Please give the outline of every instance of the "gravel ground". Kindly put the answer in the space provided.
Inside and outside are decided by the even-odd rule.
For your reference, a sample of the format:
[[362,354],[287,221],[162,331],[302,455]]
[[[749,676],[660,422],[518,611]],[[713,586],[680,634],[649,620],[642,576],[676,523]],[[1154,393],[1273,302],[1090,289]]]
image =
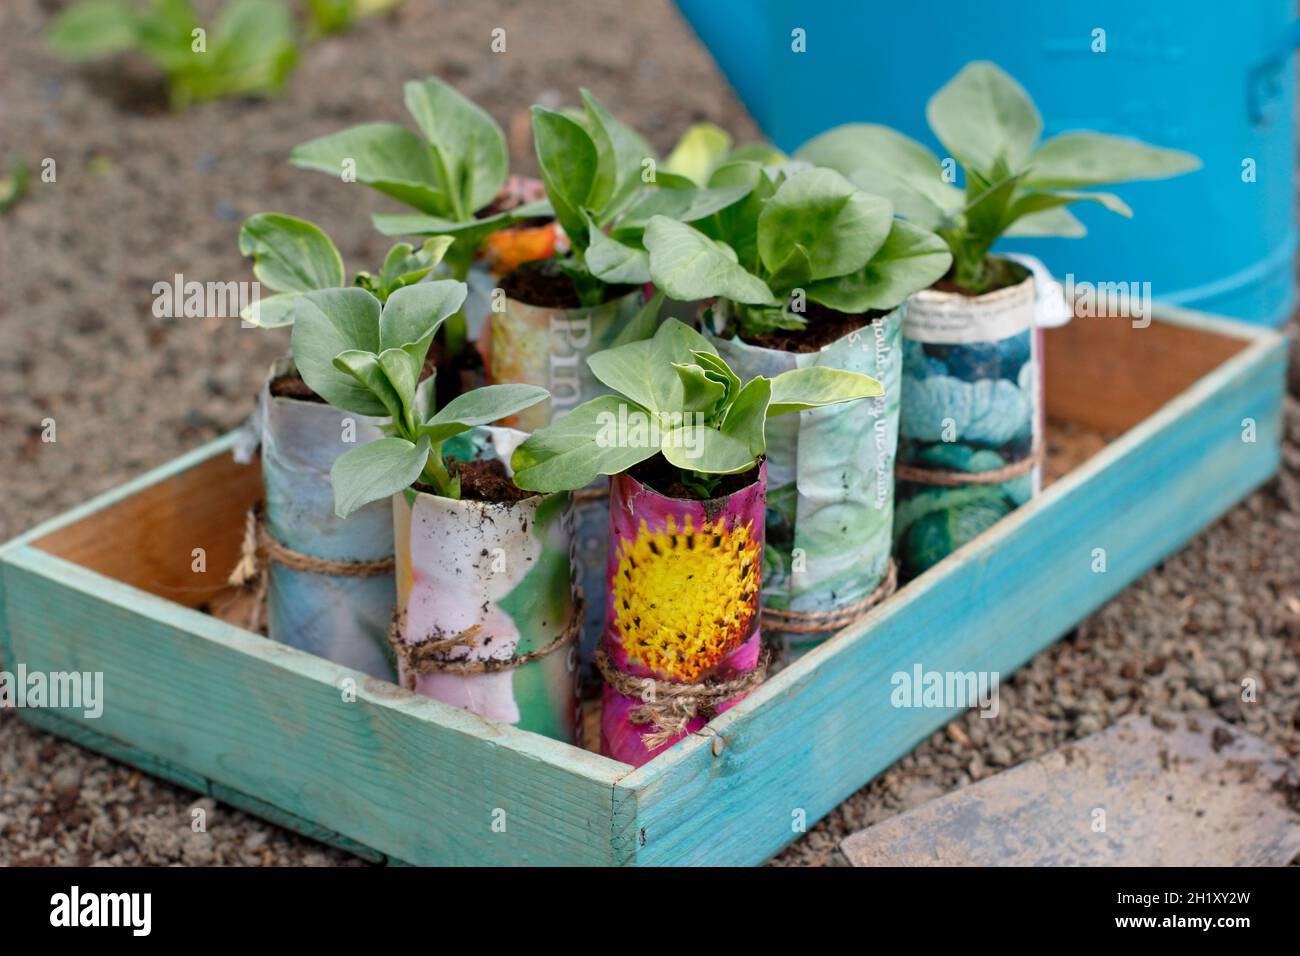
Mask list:
[[[288,344],[283,335],[241,329],[232,320],[156,319],[151,315],[152,285],[179,272],[198,281],[244,280],[249,273],[235,246],[238,225],[248,214],[268,208],[314,218],[335,237],[351,270],[376,265],[387,244],[369,230],[368,213],[387,206],[371,192],[291,169],[284,160],[295,143],[351,123],[376,119],[406,121],[399,90],[405,78],[438,72],[488,107],[509,132],[517,169],[531,171],[526,110],[531,101],[571,102],[578,85],[590,85],[618,114],[633,117],[661,149],[689,122],[709,118],[750,139],[754,127],[667,0],[642,0],[633,19],[584,0],[551,0],[547,4],[410,1],[394,15],[310,47],[285,96],[269,103],[218,102],[177,117],[157,109],[157,92],[135,74],[71,69],[42,53],[40,38],[58,0],[9,0],[0,7],[0,127],[8,133],[0,153],[19,152],[37,171],[46,156],[57,161],[56,183],[33,182],[31,194],[0,221],[0,289],[0,541],[238,424],[247,414],[267,363]],[[781,865],[838,863],[837,842],[849,832],[1102,727],[1131,711],[1215,708],[1226,718],[1300,754],[1300,675],[1300,409],[1290,405],[1286,471],[1003,686],[1004,720],[959,719],[854,796],[779,858]],[[163,783],[20,724],[11,711],[0,711],[0,863],[354,865],[354,858]],[[1256,705],[1236,703],[1240,678],[1257,675],[1262,688]],[[505,26],[508,53],[488,54],[490,30]],[[42,419],[57,421],[57,443],[41,442]],[[206,810],[207,833],[192,831],[193,808]]]

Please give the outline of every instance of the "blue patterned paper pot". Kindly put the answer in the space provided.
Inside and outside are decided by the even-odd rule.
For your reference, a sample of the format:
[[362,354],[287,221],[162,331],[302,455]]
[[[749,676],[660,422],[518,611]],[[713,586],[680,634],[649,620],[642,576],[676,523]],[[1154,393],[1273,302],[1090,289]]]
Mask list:
[[[286,358],[275,363],[261,396],[261,459],[264,490],[263,531],[277,552],[290,551],[279,559],[264,549],[260,560],[267,570],[267,633],[273,639],[383,679],[395,678],[386,636],[396,596],[392,562],[394,552],[391,508],[386,501],[370,504],[343,520],[336,516],[330,474],[334,461],[349,448],[382,437],[377,420],[337,409],[321,401],[272,394],[272,382],[293,368]],[[305,569],[318,561],[342,574]]]
[[1043,431],[1041,388],[1041,345],[1035,323],[1035,292],[1032,276],[1027,275],[1017,284],[974,297],[930,288],[909,298],[903,330],[902,399],[895,536],[897,558],[904,578],[919,574],[990,527],[1040,490]]
[[[903,307],[886,314],[861,318],[861,325],[832,342],[804,352],[751,345],[737,337],[709,336],[720,355],[744,381],[758,375],[773,377],[795,368],[822,366],[865,374],[881,381],[885,392],[879,398],[810,410],[769,420],[766,427],[768,481],[763,595],[765,636],[789,661],[865,613],[892,585],[890,561],[894,507],[894,468],[898,435]],[[725,327],[724,304],[705,312],[705,326]]]

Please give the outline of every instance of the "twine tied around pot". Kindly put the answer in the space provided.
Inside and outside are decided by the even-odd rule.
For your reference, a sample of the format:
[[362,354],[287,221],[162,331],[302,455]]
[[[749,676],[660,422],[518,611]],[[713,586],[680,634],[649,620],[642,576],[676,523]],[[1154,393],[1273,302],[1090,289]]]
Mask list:
[[816,612],[805,612],[767,607],[762,608],[762,624],[764,628],[795,634],[814,634],[831,631],[837,631],[861,619],[874,607],[897,590],[898,571],[896,562],[890,557],[885,575],[875,589],[858,601],[840,608]]
[[755,668],[734,678],[707,680],[695,683],[682,683],[635,676],[616,669],[603,647],[596,647],[594,662],[608,685],[623,696],[643,701],[629,713],[629,722],[639,726],[649,725],[654,729],[641,734],[642,744],[651,751],[686,733],[689,722],[696,717],[713,718],[719,706],[751,691],[764,681],[770,661],[770,652],[764,649]]
[[228,578],[229,583],[236,587],[254,586],[255,591],[248,629],[259,632],[268,584],[268,566],[273,562],[294,570],[317,574],[350,577],[374,577],[392,572],[396,564],[393,557],[372,561],[353,562],[320,558],[298,552],[284,545],[273,537],[267,529],[260,502],[247,511],[240,558]]
[[402,684],[407,690],[415,691],[417,675],[433,673],[444,673],[465,676],[503,671],[517,668],[548,655],[572,643],[580,632],[583,617],[584,601],[580,590],[574,597],[573,612],[564,630],[555,638],[543,646],[527,653],[504,659],[450,660],[443,655],[458,646],[477,647],[481,627],[479,623],[446,638],[432,637],[414,644],[409,643],[402,637],[403,616],[395,610],[387,634],[388,642],[401,666]]
[[977,472],[968,472],[924,467],[897,463],[895,467],[895,476],[897,480],[944,487],[958,487],[970,484],[997,484],[1014,479],[1030,472],[1043,461],[1044,455],[1042,445],[1035,447],[1028,457],[996,469]]

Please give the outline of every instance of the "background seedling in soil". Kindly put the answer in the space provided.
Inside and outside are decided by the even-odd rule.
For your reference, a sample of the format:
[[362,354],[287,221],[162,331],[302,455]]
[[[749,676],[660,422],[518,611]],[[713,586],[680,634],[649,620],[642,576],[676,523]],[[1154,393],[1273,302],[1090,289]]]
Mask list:
[[397,8],[405,0],[306,0],[306,6],[311,22],[312,32],[317,35],[339,32],[348,28],[357,20],[364,17],[388,12]]
[[[865,375],[820,366],[790,370],[770,379],[760,376],[743,384],[705,337],[676,319],[668,319],[650,339],[627,343],[592,355],[587,361],[594,375],[617,394],[604,395],[573,409],[557,422],[533,434],[515,450],[512,461],[517,487],[542,493],[583,488],[599,475],[619,474],[659,453],[679,471],[682,482],[704,499],[712,496],[723,476],[749,471],[766,451],[765,426],[767,418],[883,394],[882,384]],[[643,441],[612,433],[619,421],[653,422],[659,427],[642,429]]]
[[991,62],[971,62],[930,99],[926,114],[932,131],[964,172],[965,190],[959,189],[927,147],[889,128],[873,124],[848,124],[824,133],[798,149],[797,157],[841,171],[860,187],[889,198],[901,216],[941,235],[954,255],[953,281],[975,295],[1009,283],[1007,263],[988,254],[1000,236],[1081,237],[1087,230],[1065,207],[1076,202],[1092,201],[1119,215],[1132,216],[1130,208],[1115,194],[1083,191],[1086,187],[1169,177],[1200,168],[1200,160],[1189,153],[1152,146],[1135,139],[1087,131],[1066,132],[1038,144],[1043,122],[1031,98],[1015,80]]
[[48,40],[53,53],[71,60],[88,60],[126,52],[138,53],[153,62],[165,76],[173,108],[183,108],[196,101],[243,95],[266,96],[278,91],[297,62],[298,52],[294,36],[294,25],[287,7],[279,0],[228,0],[210,29],[205,32],[188,0],[155,0],[143,5],[123,0],[87,0],[65,11],[51,26]]
[[438,279],[396,289],[383,304],[363,287],[305,292],[294,302],[293,355],[299,372],[309,387],[334,407],[368,416],[389,417],[386,437],[353,448],[338,458],[331,471],[337,515],[344,518],[365,504],[387,498],[419,481],[431,485],[440,496],[460,498],[460,476],[451,477],[442,456],[442,443],[455,435],[509,416],[549,398],[549,391],[536,385],[509,384],[487,386],[459,395],[440,410],[435,410],[433,381],[419,382],[425,359],[439,326],[460,309],[468,290],[463,282]]

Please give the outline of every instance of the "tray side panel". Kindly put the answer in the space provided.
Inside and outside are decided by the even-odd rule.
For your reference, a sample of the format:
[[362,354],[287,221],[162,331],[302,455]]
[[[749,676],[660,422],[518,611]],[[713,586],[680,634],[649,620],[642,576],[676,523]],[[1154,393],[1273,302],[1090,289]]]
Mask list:
[[[1278,465],[1285,347],[1274,337],[1233,359],[1031,503],[915,581],[854,628],[808,654],[711,725],[726,743],[715,757],[712,739],[697,735],[618,782],[637,796],[637,818],[615,837],[627,863],[650,864],[756,864],[773,855],[823,815],[963,710],[894,707],[892,676],[920,664],[927,671],[997,671],[1002,680],[1272,474]],[[1242,421],[1255,419],[1257,442],[1244,444]],[[1092,572],[1095,547],[1106,549],[1106,572]]]
[[19,711],[47,729],[105,751],[177,782],[292,826],[297,819],[392,858],[418,864],[601,864],[611,862],[612,781],[624,768],[603,758],[472,716],[135,590],[29,547],[8,552],[0,566],[6,598],[5,639],[7,667],[37,671],[103,672],[104,708],[98,719],[74,710]]

